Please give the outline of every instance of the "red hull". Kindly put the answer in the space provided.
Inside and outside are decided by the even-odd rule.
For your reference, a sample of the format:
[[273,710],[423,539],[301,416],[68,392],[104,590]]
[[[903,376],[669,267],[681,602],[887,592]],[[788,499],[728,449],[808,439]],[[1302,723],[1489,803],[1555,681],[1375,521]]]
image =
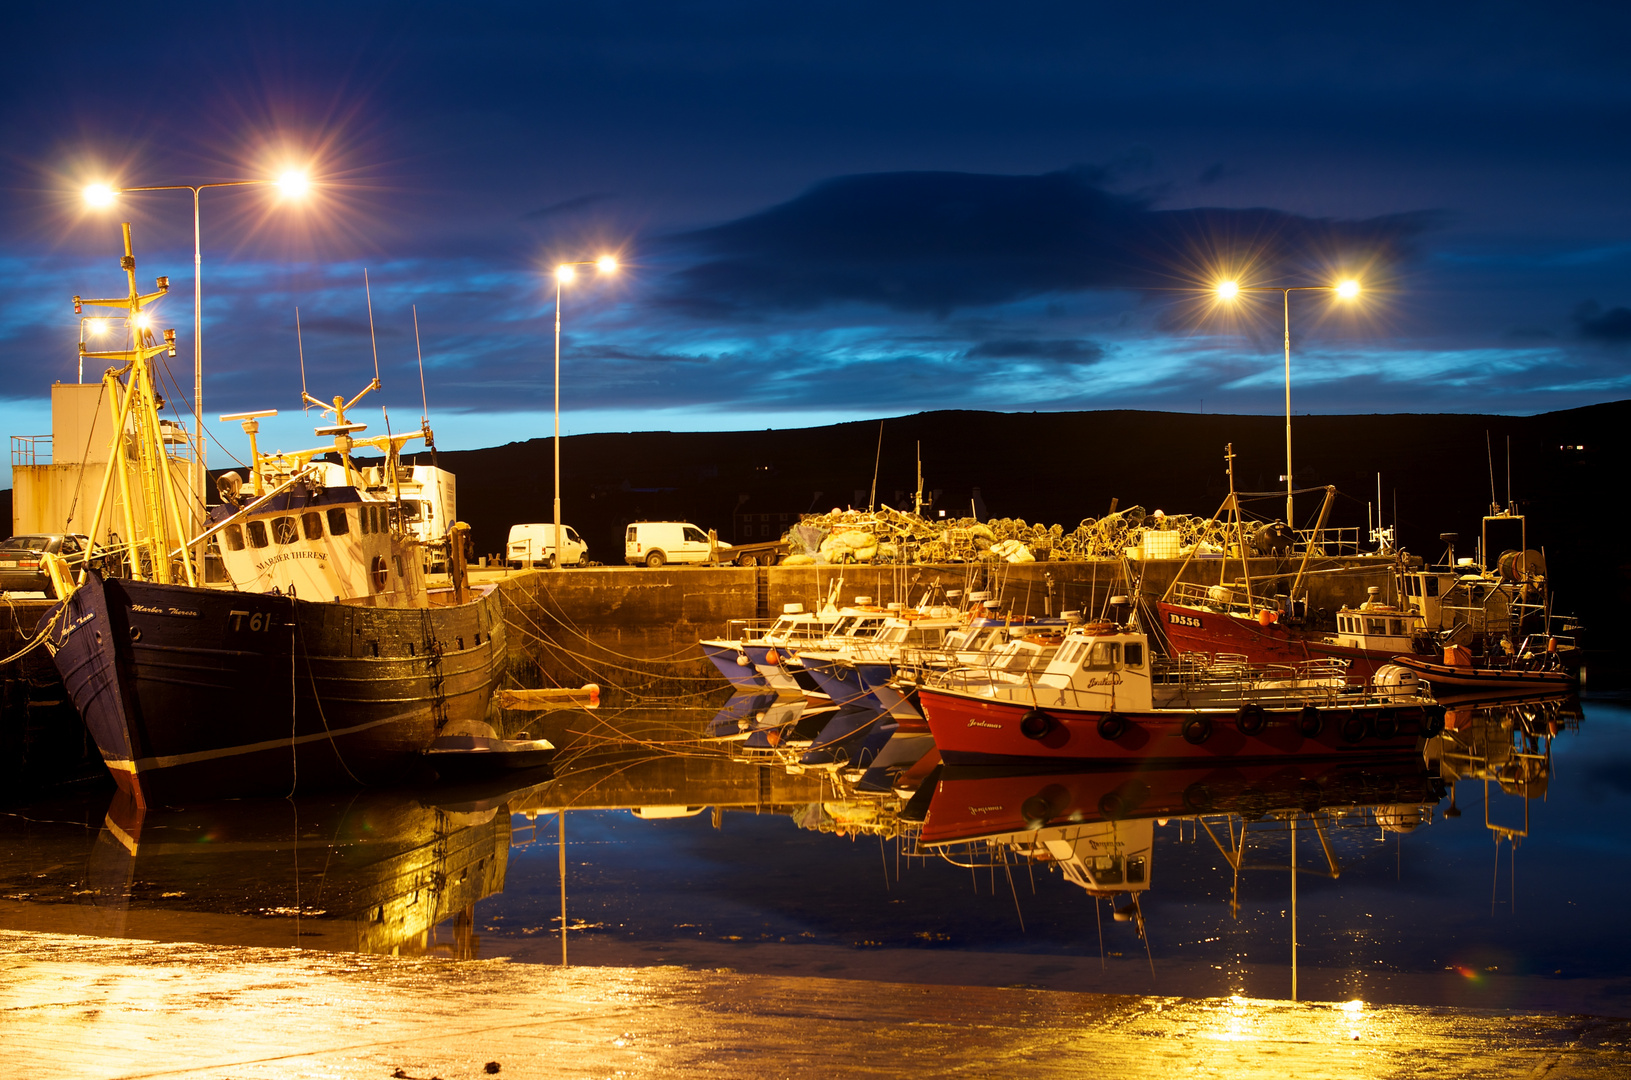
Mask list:
[[1362,685],[1379,667],[1394,660],[1396,653],[1327,644],[1313,637],[1275,623],[1266,627],[1245,618],[1208,609],[1158,602],[1162,629],[1175,653],[1197,653],[1212,656],[1222,653],[1243,655],[1251,665],[1292,664],[1334,658],[1348,661],[1347,681]]
[[1427,772],[1420,758],[1402,756],[1375,761],[1299,761],[1241,766],[1214,763],[1159,769],[1123,769],[1086,772],[1019,772],[985,769],[952,770],[941,776],[920,835],[924,844],[948,843],[1060,825],[1218,813],[1260,814],[1288,808],[1310,812],[1337,807],[1436,803],[1444,794],[1443,783]]
[[[1125,732],[1113,740],[1101,736],[1097,726],[1105,712],[1050,707],[1039,711],[1048,718],[1047,730],[1036,739],[1021,732],[1021,719],[1033,709],[1027,704],[997,700],[934,688],[920,688],[919,695],[939,752],[946,764],[1070,762],[1099,765],[1120,765],[1147,762],[1181,763],[1307,757],[1353,757],[1414,751],[1427,723],[1428,707],[1321,708],[1322,729],[1310,738],[1299,731],[1300,710],[1268,710],[1266,725],[1254,736],[1238,731],[1233,712],[1184,710],[1116,714],[1125,720]],[[1210,733],[1202,742],[1186,740],[1183,726],[1197,716],[1210,720]]]

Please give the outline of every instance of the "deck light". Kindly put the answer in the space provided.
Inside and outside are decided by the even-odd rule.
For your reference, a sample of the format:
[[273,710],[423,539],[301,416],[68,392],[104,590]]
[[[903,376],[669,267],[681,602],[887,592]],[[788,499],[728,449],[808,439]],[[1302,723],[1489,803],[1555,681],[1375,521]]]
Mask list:
[[91,184],[85,188],[83,194],[87,204],[94,207],[106,207],[113,203],[115,195],[114,189],[109,184]]

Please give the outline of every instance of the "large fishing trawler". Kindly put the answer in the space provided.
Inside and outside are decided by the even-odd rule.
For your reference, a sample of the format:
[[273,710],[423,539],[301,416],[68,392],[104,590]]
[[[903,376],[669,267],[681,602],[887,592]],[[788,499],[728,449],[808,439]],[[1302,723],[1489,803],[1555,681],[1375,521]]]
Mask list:
[[[98,536],[106,506],[122,517],[126,578],[83,567],[74,579],[60,559],[49,567],[63,601],[46,615],[47,648],[115,779],[140,805],[386,782],[403,777],[435,736],[450,725],[485,721],[505,655],[503,618],[497,594],[465,587],[462,533],[450,531],[453,588],[427,589],[420,542],[405,529],[399,487],[401,446],[429,430],[365,438],[347,413],[380,384],[378,376],[353,400],[305,401],[333,414],[333,424],[316,429],[333,444],[294,453],[262,454],[254,442],[258,419],[276,411],[239,415],[252,442],[248,479],[228,472],[201,535],[190,535],[188,494],[167,455],[151,358],[174,349],[174,333],[138,329],[133,349],[83,354],[117,363],[102,378],[114,442],[89,531]],[[123,227],[127,297],[78,302],[126,310],[133,326],[144,327],[143,307],[163,293],[139,293],[128,224]],[[206,585],[202,550],[218,546],[224,580]],[[384,452],[384,464],[360,469],[351,453],[361,446]]]

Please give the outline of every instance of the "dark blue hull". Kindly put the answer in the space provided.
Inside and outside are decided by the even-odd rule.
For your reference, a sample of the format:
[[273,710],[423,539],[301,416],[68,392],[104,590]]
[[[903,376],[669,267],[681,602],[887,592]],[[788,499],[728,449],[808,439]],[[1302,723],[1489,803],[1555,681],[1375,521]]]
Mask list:
[[493,685],[504,664],[504,623],[496,594],[457,606],[399,609],[301,601],[286,597],[103,578],[91,572],[84,585],[45,617],[55,623],[48,644],[68,692],[118,784],[142,805],[387,783],[403,779],[417,764],[437,731],[450,721],[487,719]]

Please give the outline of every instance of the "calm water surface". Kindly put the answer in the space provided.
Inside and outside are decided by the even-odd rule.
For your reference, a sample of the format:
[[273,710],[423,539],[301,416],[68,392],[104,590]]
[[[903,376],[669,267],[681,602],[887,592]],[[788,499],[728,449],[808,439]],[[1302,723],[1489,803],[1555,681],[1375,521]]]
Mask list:
[[[1097,899],[1048,863],[982,841],[931,852],[895,798],[850,799],[828,775],[733,759],[729,745],[698,741],[713,709],[556,716],[553,737],[584,733],[553,779],[520,776],[512,784],[220,803],[139,813],[106,791],[56,799],[0,815],[0,928],[187,941],[560,961],[561,889],[560,807],[565,813],[567,947],[574,963],[652,963],[1164,993],[1243,993],[1284,998],[1290,991],[1292,916],[1289,816],[1298,816],[1297,956],[1304,996],[1352,996],[1544,1008],[1631,1009],[1631,923],[1622,912],[1631,881],[1631,716],[1625,699],[1600,695],[1550,713],[1483,713],[1448,746],[1438,776],[1396,765],[1345,786],[1325,776],[1177,784],[1189,804],[1162,809],[1163,776],[1140,779],[1145,808],[1118,806],[1123,829],[1158,812],[1135,918],[1129,892]],[[967,815],[947,801],[987,789],[941,785],[929,822]],[[1415,799],[1365,804],[1365,791]],[[1245,835],[1238,876],[1228,855]]]

